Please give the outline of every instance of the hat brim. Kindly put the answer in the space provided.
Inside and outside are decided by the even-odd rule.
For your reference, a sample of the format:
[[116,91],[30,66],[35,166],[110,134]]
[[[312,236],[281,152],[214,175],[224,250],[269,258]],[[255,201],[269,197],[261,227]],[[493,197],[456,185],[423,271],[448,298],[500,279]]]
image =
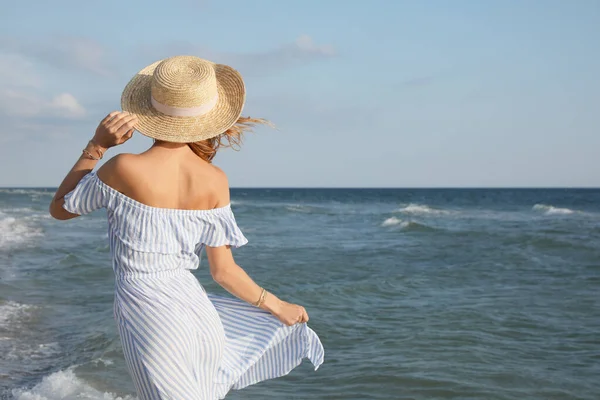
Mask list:
[[125,87],[121,97],[121,108],[136,115],[139,121],[135,129],[144,135],[155,139],[173,142],[188,143],[208,139],[220,135],[236,123],[242,112],[245,101],[245,86],[241,74],[234,69],[226,65],[213,63],[217,84],[218,100],[215,106],[207,113],[196,117],[177,117],[164,114],[156,110],[151,103],[151,84],[154,71],[162,59],[146,67],[136,74]]

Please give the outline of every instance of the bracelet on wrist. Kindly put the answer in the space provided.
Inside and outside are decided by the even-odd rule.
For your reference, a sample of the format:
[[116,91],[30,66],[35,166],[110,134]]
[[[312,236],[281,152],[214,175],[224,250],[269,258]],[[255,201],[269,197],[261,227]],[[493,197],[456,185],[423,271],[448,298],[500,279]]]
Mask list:
[[267,292],[263,287],[261,293],[261,294],[258,301],[255,303],[253,303],[254,306],[259,307],[264,303],[267,293]]
[[[82,150],[82,152],[86,157],[87,158],[97,161],[103,158],[104,153],[99,147],[93,140],[89,140],[87,147]],[[91,146],[95,151],[98,155],[96,156],[94,155],[89,151],[86,149]]]

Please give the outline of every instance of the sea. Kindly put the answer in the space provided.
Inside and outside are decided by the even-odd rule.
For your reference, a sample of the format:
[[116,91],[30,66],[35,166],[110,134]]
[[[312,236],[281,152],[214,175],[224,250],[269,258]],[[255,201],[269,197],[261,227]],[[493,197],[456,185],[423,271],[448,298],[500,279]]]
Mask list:
[[[249,244],[233,251],[236,260],[256,281],[284,299],[304,305],[310,316],[309,325],[320,337],[325,349],[325,363],[315,372],[307,360],[288,375],[230,393],[226,399],[515,399],[600,400],[600,189],[232,189],[232,208]],[[53,188],[0,189],[0,398],[22,400],[94,399],[137,399],[126,367],[112,312],[114,279],[110,264],[105,211],[67,221],[52,220],[47,211]],[[211,279],[205,257],[195,275],[208,291],[229,295]]]

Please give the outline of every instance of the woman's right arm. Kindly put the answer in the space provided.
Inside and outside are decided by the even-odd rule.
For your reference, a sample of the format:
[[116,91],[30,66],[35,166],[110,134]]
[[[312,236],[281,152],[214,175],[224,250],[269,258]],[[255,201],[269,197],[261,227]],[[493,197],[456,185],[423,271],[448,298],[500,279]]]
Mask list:
[[[214,280],[233,295],[249,303],[256,303],[259,299],[262,292],[262,288],[252,280],[246,272],[240,266],[235,263],[230,247],[226,245],[218,247],[206,247],[207,256],[209,261],[211,274]],[[304,307],[282,301],[273,294],[268,292],[263,303],[260,307],[274,315],[283,323],[289,326],[298,323],[307,322],[309,318],[307,313]]]
[[[262,288],[252,280],[248,274],[240,266],[235,263],[232,252],[229,245],[222,245],[224,246],[214,247],[206,246],[206,250],[212,277],[218,283],[225,289],[235,296],[249,303],[253,304],[258,302],[262,293]],[[265,299],[260,307],[274,315],[283,323],[289,326],[298,323],[307,322],[309,318],[307,312],[302,306],[286,302],[281,300],[271,293],[267,292]],[[216,183],[219,201],[214,207],[218,207],[230,204],[230,196],[228,180],[224,172],[216,168],[218,177]]]

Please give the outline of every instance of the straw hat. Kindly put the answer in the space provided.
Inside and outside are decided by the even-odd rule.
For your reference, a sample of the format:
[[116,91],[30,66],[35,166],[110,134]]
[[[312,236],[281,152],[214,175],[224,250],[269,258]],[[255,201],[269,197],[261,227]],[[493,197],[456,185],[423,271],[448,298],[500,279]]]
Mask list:
[[245,86],[240,73],[226,65],[217,64],[194,56],[175,56],[154,63],[144,68],[126,85],[121,98],[121,106],[123,110],[136,114],[139,121],[135,129],[148,137],[171,142],[194,142],[218,136],[235,124],[241,114],[245,100]]

